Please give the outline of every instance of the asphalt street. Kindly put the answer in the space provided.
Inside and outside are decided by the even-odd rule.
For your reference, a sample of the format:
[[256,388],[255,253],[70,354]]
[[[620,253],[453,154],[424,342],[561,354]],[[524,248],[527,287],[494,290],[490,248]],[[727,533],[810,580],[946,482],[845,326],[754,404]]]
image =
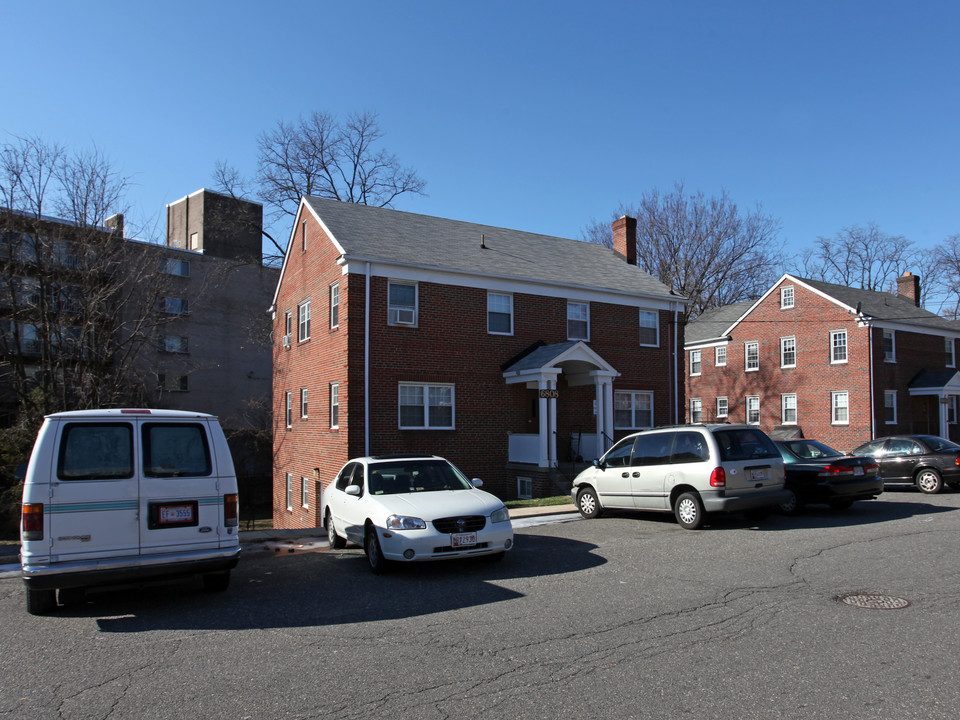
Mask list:
[[263,542],[248,547],[226,594],[205,594],[196,580],[90,593],[86,603],[40,619],[25,614],[21,581],[13,576],[0,580],[0,621],[6,633],[0,663],[0,716],[84,718],[505,718],[960,718],[957,548],[960,537],[960,493],[927,496],[908,490],[891,492],[842,514],[816,508],[797,518],[774,516],[758,523],[736,516],[715,518],[701,531],[684,531],[667,515],[618,513],[587,522],[570,515],[517,523],[517,546],[503,562],[476,561],[404,566],[381,578],[368,573],[361,549],[327,550],[324,543],[276,546]]

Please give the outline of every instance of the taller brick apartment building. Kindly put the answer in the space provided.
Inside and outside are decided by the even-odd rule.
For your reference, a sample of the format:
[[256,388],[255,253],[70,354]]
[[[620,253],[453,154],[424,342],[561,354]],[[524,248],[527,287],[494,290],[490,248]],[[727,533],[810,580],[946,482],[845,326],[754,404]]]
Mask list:
[[683,413],[681,298],[636,266],[636,222],[626,217],[614,224],[615,250],[578,241],[305,196],[301,201],[274,299],[274,527],[319,527],[322,490],[350,457],[403,452],[432,453],[447,457],[471,477],[481,477],[485,488],[505,498],[555,493],[565,479],[556,473],[561,460],[596,457],[622,435],[639,428],[678,421]]
[[755,423],[768,433],[799,434],[822,441],[844,452],[876,437],[906,433],[927,433],[959,440],[957,414],[960,378],[957,373],[957,342],[960,337],[960,324],[920,308],[920,277],[907,273],[898,279],[897,294],[856,289],[784,274],[760,299],[711,310],[687,325],[685,350],[689,420]]

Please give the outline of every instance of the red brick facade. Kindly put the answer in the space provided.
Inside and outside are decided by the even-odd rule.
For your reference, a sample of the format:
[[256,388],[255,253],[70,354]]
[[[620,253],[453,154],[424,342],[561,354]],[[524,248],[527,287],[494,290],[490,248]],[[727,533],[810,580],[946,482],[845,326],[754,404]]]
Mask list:
[[[312,527],[321,525],[319,494],[349,458],[367,454],[432,453],[447,457],[470,477],[482,477],[485,489],[507,499],[517,496],[517,477],[528,474],[508,463],[508,434],[539,432],[538,390],[504,381],[504,366],[538,342],[548,345],[567,342],[567,299],[524,290],[522,281],[513,292],[513,334],[488,333],[487,290],[444,281],[443,273],[423,272],[417,286],[417,317],[415,325],[388,324],[388,275],[374,265],[368,282],[364,263],[350,263],[348,274],[342,274],[341,254],[315,217],[301,207],[301,219],[290,245],[275,303],[274,343],[274,527]],[[623,304],[589,302],[589,348],[621,374],[613,380],[613,389],[653,393],[653,424],[674,423],[683,413],[682,359],[683,335],[674,322],[678,312],[659,308],[659,342],[656,347],[640,346],[639,300]],[[453,429],[400,429],[399,388],[401,382],[453,387]],[[562,373],[557,380],[556,427],[560,460],[569,452],[569,437],[596,429],[594,385],[570,386]],[[298,305],[310,300],[311,324],[309,340],[298,340]],[[330,327],[330,286],[336,282],[339,290],[339,324]],[[331,428],[330,384],[339,385],[339,424]],[[543,473],[535,473],[534,494],[556,494],[545,483]],[[308,389],[308,417],[300,417],[300,388]],[[284,346],[287,311],[293,316],[289,348]],[[292,393],[291,427],[286,425],[286,392]],[[286,475],[292,478],[289,508]],[[301,500],[306,478],[306,507]],[[369,386],[370,404],[363,400]],[[617,437],[631,431],[618,428]],[[301,235],[306,232],[305,252]]]
[[[700,399],[703,421],[747,422],[747,397],[759,397],[759,426],[767,432],[784,425],[799,425],[805,437],[818,439],[845,452],[875,437],[901,433],[939,433],[939,397],[910,394],[908,385],[923,371],[939,371],[948,368],[944,339],[951,333],[917,327],[912,330],[907,322],[887,323],[895,336],[895,362],[884,361],[884,325],[866,320],[852,309],[786,275],[729,331],[728,339],[697,343],[689,341],[686,348],[687,418],[691,411],[690,400]],[[831,342],[836,332],[846,333],[846,360],[834,358]],[[748,342],[759,346],[759,369],[747,371],[745,353]],[[885,391],[896,391],[896,422],[886,422]],[[833,405],[836,393],[847,393],[847,421],[835,416]],[[795,362],[791,365],[788,343],[785,364],[782,357],[782,340],[794,339]],[[784,408],[784,395],[796,395],[795,422]],[[793,287],[793,307],[781,307],[781,291],[785,287]],[[717,398],[728,398],[728,417],[717,418]],[[691,352],[701,352],[700,375],[691,374]],[[726,348],[726,365],[716,365],[716,346]]]

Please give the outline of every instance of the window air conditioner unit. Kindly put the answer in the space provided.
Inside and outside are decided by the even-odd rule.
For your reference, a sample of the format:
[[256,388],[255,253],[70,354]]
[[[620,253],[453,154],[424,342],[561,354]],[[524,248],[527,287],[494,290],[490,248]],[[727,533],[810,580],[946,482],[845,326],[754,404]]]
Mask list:
[[415,311],[411,308],[394,308],[391,312],[393,316],[392,320],[395,324],[408,325],[413,325],[415,322]]
[[282,346],[285,348],[291,348],[291,334],[286,334],[282,336]]

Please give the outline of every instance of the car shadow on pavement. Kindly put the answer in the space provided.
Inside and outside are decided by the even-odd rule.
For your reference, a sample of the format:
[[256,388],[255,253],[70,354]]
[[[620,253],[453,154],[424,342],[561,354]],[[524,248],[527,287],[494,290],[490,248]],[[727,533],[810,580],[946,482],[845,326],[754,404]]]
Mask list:
[[61,615],[95,618],[101,632],[129,633],[162,630],[232,630],[324,626],[394,620],[521,599],[523,594],[511,588],[514,579],[578,572],[606,563],[604,558],[593,553],[597,545],[551,536],[523,535],[502,561],[479,558],[399,565],[379,577],[370,572],[362,549],[348,544],[347,549],[278,555],[257,552],[242,558],[225,593],[205,593],[198,578],[133,587],[90,590],[82,605],[58,609]]

